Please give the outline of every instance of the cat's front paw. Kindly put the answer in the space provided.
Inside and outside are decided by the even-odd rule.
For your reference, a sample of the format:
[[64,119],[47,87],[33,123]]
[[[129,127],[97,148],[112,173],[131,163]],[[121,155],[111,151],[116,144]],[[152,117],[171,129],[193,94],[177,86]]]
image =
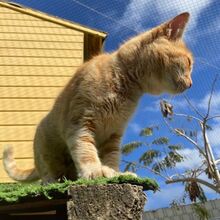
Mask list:
[[93,179],[94,179],[98,177],[103,177],[110,178],[118,175],[120,174],[111,168],[107,166],[104,166],[100,165],[102,166],[92,166],[88,167],[82,171],[79,175],[80,178]]

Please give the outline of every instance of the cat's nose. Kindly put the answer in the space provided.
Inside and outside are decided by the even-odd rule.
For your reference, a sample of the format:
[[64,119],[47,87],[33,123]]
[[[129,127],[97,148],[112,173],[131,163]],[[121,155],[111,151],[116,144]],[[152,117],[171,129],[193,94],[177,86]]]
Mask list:
[[193,79],[189,78],[188,79],[187,85],[188,89],[191,88],[193,83],[192,84],[192,80]]
[[192,84],[192,80],[190,80],[188,87],[189,88],[191,88],[193,83]]

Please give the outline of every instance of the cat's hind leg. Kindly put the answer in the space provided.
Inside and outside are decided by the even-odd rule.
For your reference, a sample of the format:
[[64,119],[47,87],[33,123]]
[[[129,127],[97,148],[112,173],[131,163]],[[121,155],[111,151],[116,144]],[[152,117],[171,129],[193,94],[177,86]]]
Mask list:
[[40,124],[37,129],[36,132],[34,142],[34,152],[35,166],[40,176],[40,177],[44,184],[50,183],[53,182],[57,182],[62,176],[64,172],[66,167],[65,164],[65,143],[62,143],[53,132],[52,129],[48,131],[44,128],[47,126],[42,126],[42,124]]

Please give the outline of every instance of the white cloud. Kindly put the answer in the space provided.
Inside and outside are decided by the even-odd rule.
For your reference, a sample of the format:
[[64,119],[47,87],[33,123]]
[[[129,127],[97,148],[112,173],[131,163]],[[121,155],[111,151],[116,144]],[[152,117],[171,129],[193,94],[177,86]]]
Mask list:
[[148,19],[153,15],[150,13],[145,13],[148,12],[152,12],[152,10],[154,11],[155,6],[154,8],[155,3],[154,1],[148,0],[142,1],[132,0],[128,5],[124,13],[122,19],[121,17],[120,23],[124,24],[124,25],[134,29],[135,31],[140,32],[144,29],[142,25],[143,20]]
[[141,125],[137,124],[139,123],[131,122],[130,124],[129,122],[128,129],[130,129],[134,132],[132,133],[139,134],[142,128]]
[[180,96],[176,97],[168,96],[167,95],[162,98],[162,97],[159,99],[155,101],[153,101],[146,106],[143,110],[145,113],[145,111],[156,112],[160,112],[160,102],[161,100],[165,100],[169,103],[174,107],[174,111],[179,113],[182,112],[189,107],[185,99]]
[[202,159],[199,155],[198,151],[199,150],[186,148],[178,151],[185,159],[183,162],[177,164],[176,168],[179,169],[188,169],[197,168],[200,164],[201,166]]
[[201,1],[193,0],[183,0],[181,1],[172,0],[168,1],[156,1],[157,3],[157,9],[158,9],[160,14],[164,13],[165,12],[169,15],[173,15],[181,13],[185,11],[187,11],[191,14],[191,18],[189,26],[190,29],[192,29],[196,27],[199,17],[201,13],[212,1],[213,0],[199,0]]
[[220,157],[220,148],[219,150],[220,146],[220,122],[217,122],[216,124],[212,126],[212,129],[214,129],[208,132],[208,136],[210,143],[210,144],[214,149],[218,157]]
[[168,207],[170,203],[174,200],[178,200],[183,194],[184,186],[180,184],[168,184],[170,185],[163,184],[161,187],[160,191],[155,193],[156,194],[148,195],[148,201],[146,204],[146,209],[148,210],[157,209],[163,207]]
[[150,104],[149,102],[145,108],[144,106],[143,112],[149,112],[147,111],[152,112],[159,112],[160,110],[160,100],[155,100],[157,101],[152,101]]
[[[213,94],[211,103],[210,114],[212,116],[219,114],[220,116],[220,91],[218,91],[214,93]],[[201,101],[197,102],[198,104],[199,102],[198,107],[205,111],[207,111],[208,103],[210,95],[211,94],[207,94]]]
[[[210,143],[210,144],[214,149],[218,156],[219,158],[220,156],[220,150],[218,149],[220,146],[220,118],[217,118],[212,121],[209,122],[212,128],[212,130],[208,131],[208,136]],[[213,116],[220,115],[220,91],[216,91],[218,92],[213,93],[210,110],[210,116]],[[205,113],[207,112],[208,103],[210,95],[209,92],[208,94],[204,96],[204,98],[196,102],[198,103],[197,106],[198,107]]]
[[189,105],[188,105],[186,100],[182,97],[178,97],[178,98],[172,100],[169,102],[173,105],[174,111],[175,113],[179,113],[184,111],[185,110],[189,108]]
[[176,15],[185,11],[187,11],[191,14],[190,29],[192,29],[196,27],[199,17],[201,13],[205,8],[209,6],[212,0],[199,0],[201,1],[193,0],[186,0],[178,1],[174,0],[164,1],[155,1],[147,0],[143,1],[139,0],[131,0],[126,9],[120,22],[138,31],[144,31],[144,26],[148,26],[148,21],[153,19],[160,23],[165,21]]

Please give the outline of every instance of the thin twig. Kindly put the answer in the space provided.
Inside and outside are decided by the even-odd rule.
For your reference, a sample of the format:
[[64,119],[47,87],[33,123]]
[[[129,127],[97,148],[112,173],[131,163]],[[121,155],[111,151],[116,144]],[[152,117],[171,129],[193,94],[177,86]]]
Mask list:
[[216,165],[220,163],[220,158],[218,159],[216,159],[215,162]]
[[197,117],[191,115],[181,114],[177,113],[173,113],[173,115],[178,116],[189,118],[195,119],[196,121],[201,122],[203,121]]
[[198,110],[190,101],[188,97],[184,94],[183,95],[189,105],[194,111],[194,112],[202,118],[204,118],[204,117]]
[[178,130],[179,129],[174,129],[174,132],[183,137],[193,144],[204,157],[206,158],[206,156],[201,147],[199,146],[198,145],[198,144],[189,137],[183,133]]
[[206,119],[206,121],[211,120],[216,118],[220,118],[220,115],[217,115],[209,117]]
[[[204,118],[204,123],[201,123],[201,127],[202,129],[204,142],[206,153],[208,157],[207,159],[208,165],[212,171],[213,172],[213,176],[215,177],[218,184],[219,186],[220,184],[220,178],[219,171],[215,162],[214,153],[213,155],[212,149],[210,145],[206,130],[206,121]],[[211,160],[211,164],[210,162]]]
[[164,116],[163,118],[165,123],[168,127],[171,132],[175,134],[177,134],[183,137],[193,144],[194,146],[195,144],[195,146],[202,155],[206,158],[206,156],[201,147],[199,146],[198,145],[196,142],[189,137],[183,133],[181,132],[177,129],[172,128],[172,126],[170,126],[168,122],[164,119]]
[[220,193],[220,189],[215,186],[212,184],[206,181],[199,178],[187,177],[185,178],[180,178],[169,180],[166,181],[167,184],[175,183],[180,182],[192,182],[194,181],[202,184],[208,187],[218,193]]
[[212,162],[211,160],[212,164],[210,162],[211,158],[210,157],[210,152],[208,150],[206,137],[205,133],[206,135],[206,119],[203,119],[205,120],[201,123],[200,124],[202,131],[203,136],[204,144],[205,153],[207,157],[206,158],[208,166],[210,169],[213,175],[215,171],[213,170],[212,163],[213,165],[213,160]]
[[207,112],[205,118],[206,120],[209,116],[209,115],[211,107],[211,103],[214,91],[215,85],[218,79],[218,75],[216,75],[214,80],[212,84],[211,90],[208,102],[208,107]]
[[155,174],[167,180],[171,179],[170,178],[165,176],[158,172],[146,166],[137,165],[135,162],[128,161],[126,160],[122,160],[122,162],[129,164],[130,163],[134,164],[137,168],[142,169],[146,169]]

